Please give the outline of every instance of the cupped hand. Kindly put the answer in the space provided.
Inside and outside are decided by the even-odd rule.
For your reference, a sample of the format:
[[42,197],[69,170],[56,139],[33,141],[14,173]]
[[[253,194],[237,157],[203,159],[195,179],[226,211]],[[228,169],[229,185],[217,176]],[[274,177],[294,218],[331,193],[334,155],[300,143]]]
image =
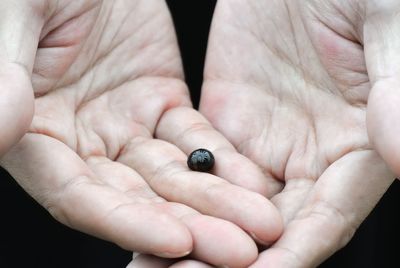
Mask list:
[[[198,113],[191,108],[188,91],[184,83],[181,62],[172,24],[165,1],[155,0],[124,0],[106,1],[90,0],[68,1],[7,1],[0,3],[2,25],[9,27],[9,32],[2,32],[2,40],[6,45],[5,53],[10,62],[6,71],[26,91],[33,90],[35,111],[28,134],[0,161],[21,186],[61,222],[71,227],[113,242],[128,250],[143,252],[165,257],[181,257],[191,252],[194,257],[214,265],[227,265],[231,267],[243,267],[253,262],[257,256],[257,248],[252,237],[267,244],[276,240],[282,232],[282,223],[278,211],[264,196],[274,190],[265,183],[263,174],[256,165],[242,155]],[[204,147],[215,153],[216,165],[212,174],[189,171],[186,165],[187,154],[200,147]],[[30,110],[29,100],[20,109]],[[248,190],[233,184],[245,185]]]
[[217,5],[211,31],[200,110],[234,145],[237,150],[255,162],[269,179],[269,188],[277,190],[279,185],[284,185],[283,190],[275,192],[269,196],[281,212],[285,223],[284,233],[274,245],[260,254],[259,259],[250,267],[314,267],[348,242],[358,227],[393,181],[394,176],[373,148],[367,134],[366,111],[369,100],[369,126],[373,142],[392,167],[400,164],[397,151],[399,139],[396,131],[399,126],[398,91],[398,66],[392,62],[398,59],[399,37],[395,19],[399,9],[398,1],[267,1],[220,0]]

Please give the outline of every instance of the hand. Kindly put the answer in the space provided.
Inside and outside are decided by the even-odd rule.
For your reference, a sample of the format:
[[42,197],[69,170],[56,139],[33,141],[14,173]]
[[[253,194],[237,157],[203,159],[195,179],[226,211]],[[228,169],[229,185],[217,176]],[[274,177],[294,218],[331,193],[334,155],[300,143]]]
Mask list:
[[[211,36],[203,99],[201,109],[208,117],[241,151],[264,167],[268,175],[286,183],[284,191],[276,194],[273,200],[281,208],[287,225],[284,235],[272,248],[262,253],[254,267],[307,267],[315,265],[345,244],[391,182],[393,177],[371,149],[366,133],[367,127],[372,143],[393,170],[399,175],[398,130],[398,69],[399,27],[396,19],[400,6],[396,1],[292,1],[287,6],[285,1],[253,1],[249,4],[244,1],[222,1],[218,2]],[[135,262],[153,267],[167,267],[169,263],[151,257],[139,256]],[[200,263],[179,262],[176,267],[196,267]],[[254,122],[252,127],[242,128],[248,122]],[[365,110],[368,110],[368,124],[365,123]]]
[[[273,203],[280,209],[286,226],[283,236],[270,248],[261,253],[258,260],[250,267],[314,267],[348,242],[359,225],[373,208],[395,177],[372,148],[367,135],[366,117],[367,103],[369,99],[369,129],[373,141],[392,168],[400,163],[399,154],[394,152],[398,146],[398,123],[399,113],[396,87],[398,66],[390,63],[398,58],[399,38],[399,27],[394,17],[399,11],[399,1],[239,1],[220,0],[217,5],[212,27],[205,71],[205,79],[200,109],[217,129],[231,141],[239,151],[259,165],[270,179],[270,187],[276,189],[278,185],[284,185],[284,189],[271,194]],[[374,89],[368,99],[371,85]]]
[[[21,1],[17,4],[9,0],[2,2],[1,6],[8,24],[17,25],[14,33],[8,33],[18,45],[9,43],[14,61],[21,60],[12,71],[21,76],[17,77],[35,91],[35,114],[28,133],[2,160],[2,165],[16,178],[20,185],[52,214],[59,221],[71,227],[113,242],[128,250],[143,252],[165,257],[181,257],[191,252],[193,257],[213,264],[234,267],[247,266],[257,258],[257,247],[248,233],[266,243],[274,242],[282,232],[281,218],[275,207],[263,196],[270,192],[258,167],[237,152],[231,144],[210,126],[202,116],[191,108],[187,89],[183,81],[183,72],[171,20],[165,2],[157,0],[141,0],[99,1],[95,0],[61,1]],[[186,165],[186,157],[193,150],[203,146],[213,151],[217,160],[214,175],[189,171]],[[246,190],[227,182],[241,183],[253,191]]]

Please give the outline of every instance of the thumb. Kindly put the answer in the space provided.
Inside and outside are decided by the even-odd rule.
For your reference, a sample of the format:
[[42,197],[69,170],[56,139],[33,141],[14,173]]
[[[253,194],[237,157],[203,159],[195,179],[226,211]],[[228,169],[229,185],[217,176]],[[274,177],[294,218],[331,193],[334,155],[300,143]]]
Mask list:
[[369,7],[376,9],[370,12],[369,17],[364,26],[364,45],[366,61],[369,76],[372,87],[368,100],[367,115],[367,127],[370,140],[374,147],[396,175],[400,177],[400,27],[398,14],[400,10],[400,3],[397,1],[383,1],[374,5],[381,5],[378,7]]
[[46,6],[45,0],[34,1],[22,0],[18,1],[12,0],[1,0],[0,3],[0,128],[1,132],[0,137],[0,156],[9,150],[12,145],[19,141],[29,127],[32,119],[34,107],[34,97],[31,80],[31,75],[41,30],[44,23],[44,17]]

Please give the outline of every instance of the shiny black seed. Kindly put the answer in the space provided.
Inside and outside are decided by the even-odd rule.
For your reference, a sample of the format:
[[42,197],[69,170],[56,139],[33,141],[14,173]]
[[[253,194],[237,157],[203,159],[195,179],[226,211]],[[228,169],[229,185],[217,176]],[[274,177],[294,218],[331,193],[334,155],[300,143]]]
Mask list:
[[215,160],[213,154],[209,151],[205,149],[197,149],[190,154],[187,161],[188,166],[191,170],[203,172],[207,172],[211,170],[213,168]]

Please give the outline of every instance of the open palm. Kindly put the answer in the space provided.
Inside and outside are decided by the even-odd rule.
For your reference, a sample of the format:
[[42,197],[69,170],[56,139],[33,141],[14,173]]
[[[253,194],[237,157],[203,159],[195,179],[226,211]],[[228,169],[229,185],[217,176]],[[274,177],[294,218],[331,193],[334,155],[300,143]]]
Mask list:
[[[236,152],[235,148],[198,113],[192,109],[183,77],[180,57],[171,20],[165,2],[156,0],[122,0],[116,1],[81,0],[77,1],[38,1],[36,6],[30,2],[17,8],[30,21],[21,26],[23,39],[20,45],[21,62],[17,56],[17,68],[23,66],[26,71],[21,74],[25,79],[32,69],[31,79],[35,96],[35,111],[29,132],[2,160],[2,164],[30,194],[61,222],[71,227],[114,242],[127,249],[154,254],[165,257],[181,257],[192,251],[194,257],[213,264],[240,267],[248,265],[257,258],[257,248],[249,234],[266,243],[274,241],[281,234],[282,226],[278,212],[264,196],[229,183],[245,179],[247,188],[267,194],[260,170],[250,161]],[[203,146],[213,151],[218,160],[213,175],[189,171],[186,165],[186,157],[193,150]]]
[[[370,145],[366,128],[366,107],[371,85],[364,59],[361,31],[357,32],[356,22],[362,23],[360,4],[356,1],[300,1],[220,1],[217,5],[211,32],[200,111],[235,145],[239,151],[259,165],[269,179],[268,184],[273,189],[284,188],[269,196],[282,213],[286,227],[283,235],[272,247],[261,253],[258,261],[250,267],[313,267],[348,242],[359,225],[371,210],[395,177]],[[353,25],[346,18],[356,18]]]

